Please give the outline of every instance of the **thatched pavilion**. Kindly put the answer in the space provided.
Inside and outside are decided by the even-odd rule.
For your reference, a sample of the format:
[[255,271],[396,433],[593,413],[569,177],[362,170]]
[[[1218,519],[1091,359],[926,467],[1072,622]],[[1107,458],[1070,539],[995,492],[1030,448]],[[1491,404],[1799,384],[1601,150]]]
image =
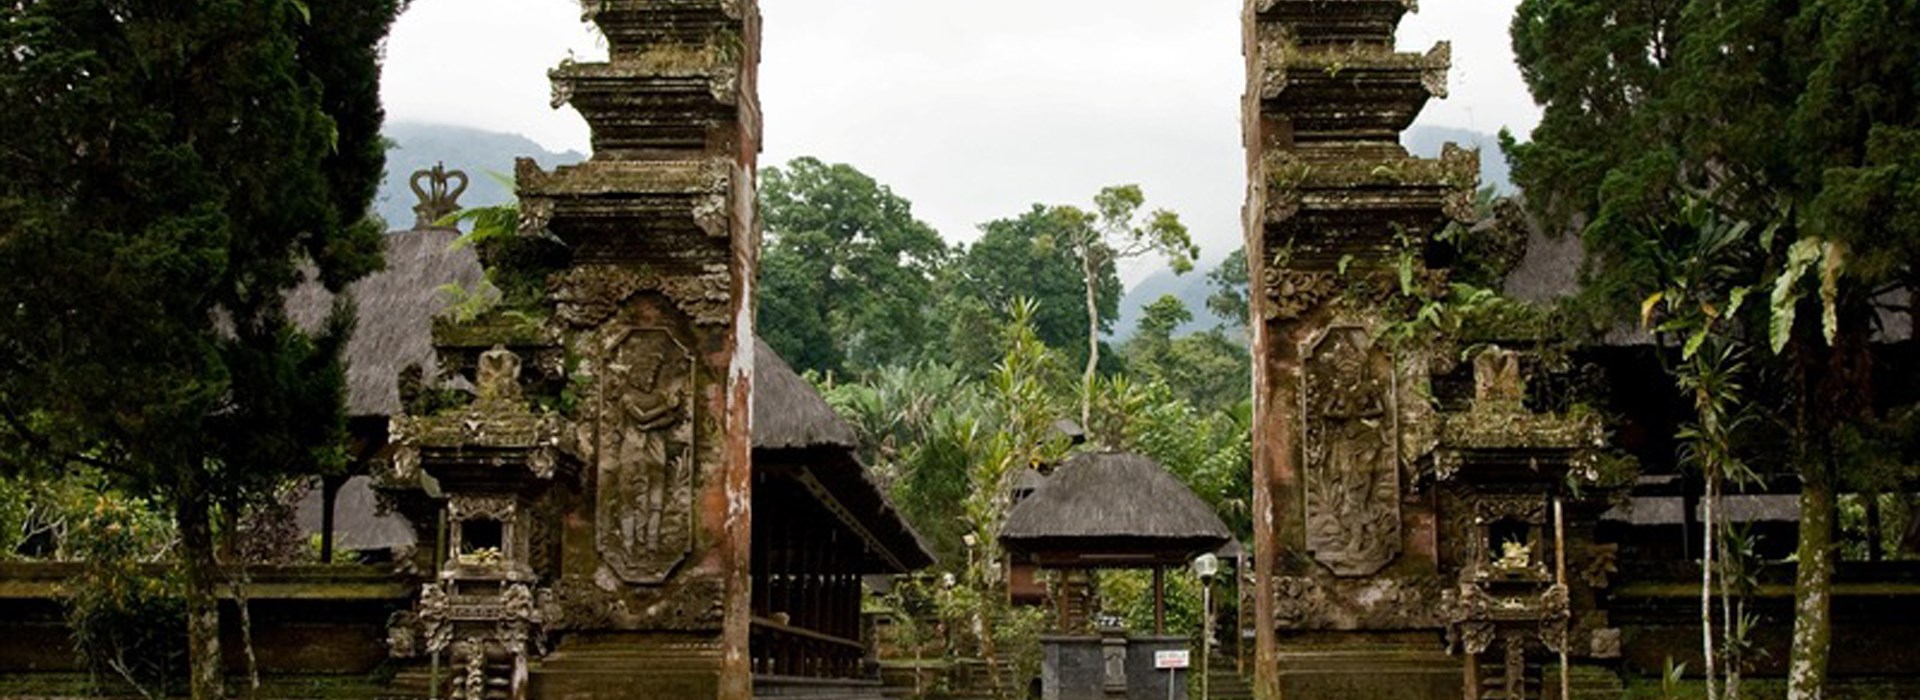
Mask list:
[[1169,567],[1182,567],[1199,554],[1216,551],[1233,539],[1229,530],[1208,505],[1158,463],[1137,453],[1093,452],[1072,456],[1011,509],[999,538],[1012,556],[1043,568],[1061,570],[1063,584],[1053,597],[1062,631],[1084,629],[1092,611],[1086,583],[1090,571],[1101,569],[1151,569],[1154,573],[1156,635],[1164,632],[1164,571]]

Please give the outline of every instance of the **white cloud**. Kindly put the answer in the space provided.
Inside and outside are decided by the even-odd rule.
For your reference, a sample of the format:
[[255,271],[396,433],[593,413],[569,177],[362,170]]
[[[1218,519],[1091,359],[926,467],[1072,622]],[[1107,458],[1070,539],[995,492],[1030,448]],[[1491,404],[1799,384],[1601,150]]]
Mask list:
[[[972,240],[979,222],[1019,213],[1033,203],[1082,203],[1104,185],[1131,182],[1143,185],[1151,204],[1181,213],[1211,260],[1239,245],[1245,168],[1239,129],[1239,99],[1245,81],[1240,49],[1240,0],[972,0],[962,3],[904,2],[900,0],[763,0],[764,34],[761,91],[766,117],[765,166],[806,154],[855,165],[916,203],[916,213],[952,240]],[[606,53],[571,0],[416,0],[389,42],[383,93],[391,118],[459,124],[522,133],[550,148],[586,149],[587,128],[571,110],[550,111],[545,71],[570,54],[586,59]],[[1423,51],[1439,38],[1453,40],[1452,99],[1431,103],[1420,123],[1527,132],[1538,119],[1511,60],[1505,28],[1517,0],[1428,0],[1423,13],[1408,17],[1400,36],[1403,49]],[[1126,272],[1130,280],[1145,275],[1144,266]]]

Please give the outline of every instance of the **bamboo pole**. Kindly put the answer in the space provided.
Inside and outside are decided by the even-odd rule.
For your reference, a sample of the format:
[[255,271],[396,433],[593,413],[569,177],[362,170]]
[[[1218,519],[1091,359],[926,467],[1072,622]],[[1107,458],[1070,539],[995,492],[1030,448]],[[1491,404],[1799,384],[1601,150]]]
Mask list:
[[[1556,497],[1554,503],[1555,549],[1556,559],[1556,581],[1565,591],[1567,584],[1564,522],[1562,498]],[[1561,696],[1561,700],[1570,700],[1570,676],[1568,647],[1570,640],[1563,638],[1559,652]]]

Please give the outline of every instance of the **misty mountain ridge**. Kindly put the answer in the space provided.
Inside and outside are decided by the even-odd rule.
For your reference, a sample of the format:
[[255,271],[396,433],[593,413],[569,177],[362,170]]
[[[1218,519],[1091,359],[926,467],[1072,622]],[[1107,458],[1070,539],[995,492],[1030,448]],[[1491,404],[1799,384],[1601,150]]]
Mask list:
[[394,230],[413,228],[416,217],[412,208],[419,202],[408,184],[413,173],[442,164],[449,170],[461,170],[468,176],[469,186],[457,201],[460,205],[468,208],[501,204],[513,200],[511,188],[488,173],[503,175],[510,181],[516,157],[531,157],[545,168],[585,161],[587,155],[574,151],[554,152],[521,135],[467,127],[413,122],[388,122],[382,134],[396,145],[387,151],[386,172],[374,205],[375,212]]

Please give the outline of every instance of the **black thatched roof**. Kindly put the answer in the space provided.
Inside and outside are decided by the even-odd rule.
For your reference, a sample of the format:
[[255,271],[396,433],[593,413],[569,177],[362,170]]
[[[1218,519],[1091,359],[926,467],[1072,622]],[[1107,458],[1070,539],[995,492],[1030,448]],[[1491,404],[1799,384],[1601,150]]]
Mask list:
[[[384,237],[386,268],[350,285],[348,289],[358,309],[355,329],[345,351],[349,382],[348,413],[353,416],[389,416],[400,412],[397,374],[409,364],[419,363],[430,377],[435,374],[431,332],[432,318],[446,307],[447,300],[439,288],[450,283],[472,290],[485,276],[472,248],[453,245],[461,233],[448,229],[395,231]],[[320,328],[335,298],[316,282],[309,282],[288,295],[288,311],[294,321],[306,328]]]
[[1011,509],[999,537],[1011,550],[1039,555],[1077,555],[1087,559],[1098,559],[1105,555],[1148,557],[1177,563],[1194,554],[1218,549],[1233,538],[1227,527],[1205,502],[1158,464],[1146,457],[1128,453],[1102,452],[1076,455],[1058,468],[1036,491]]
[[752,427],[753,448],[758,449],[803,449],[817,447],[854,448],[858,445],[855,431],[825,401],[812,386],[797,374],[763,341],[756,338]]

